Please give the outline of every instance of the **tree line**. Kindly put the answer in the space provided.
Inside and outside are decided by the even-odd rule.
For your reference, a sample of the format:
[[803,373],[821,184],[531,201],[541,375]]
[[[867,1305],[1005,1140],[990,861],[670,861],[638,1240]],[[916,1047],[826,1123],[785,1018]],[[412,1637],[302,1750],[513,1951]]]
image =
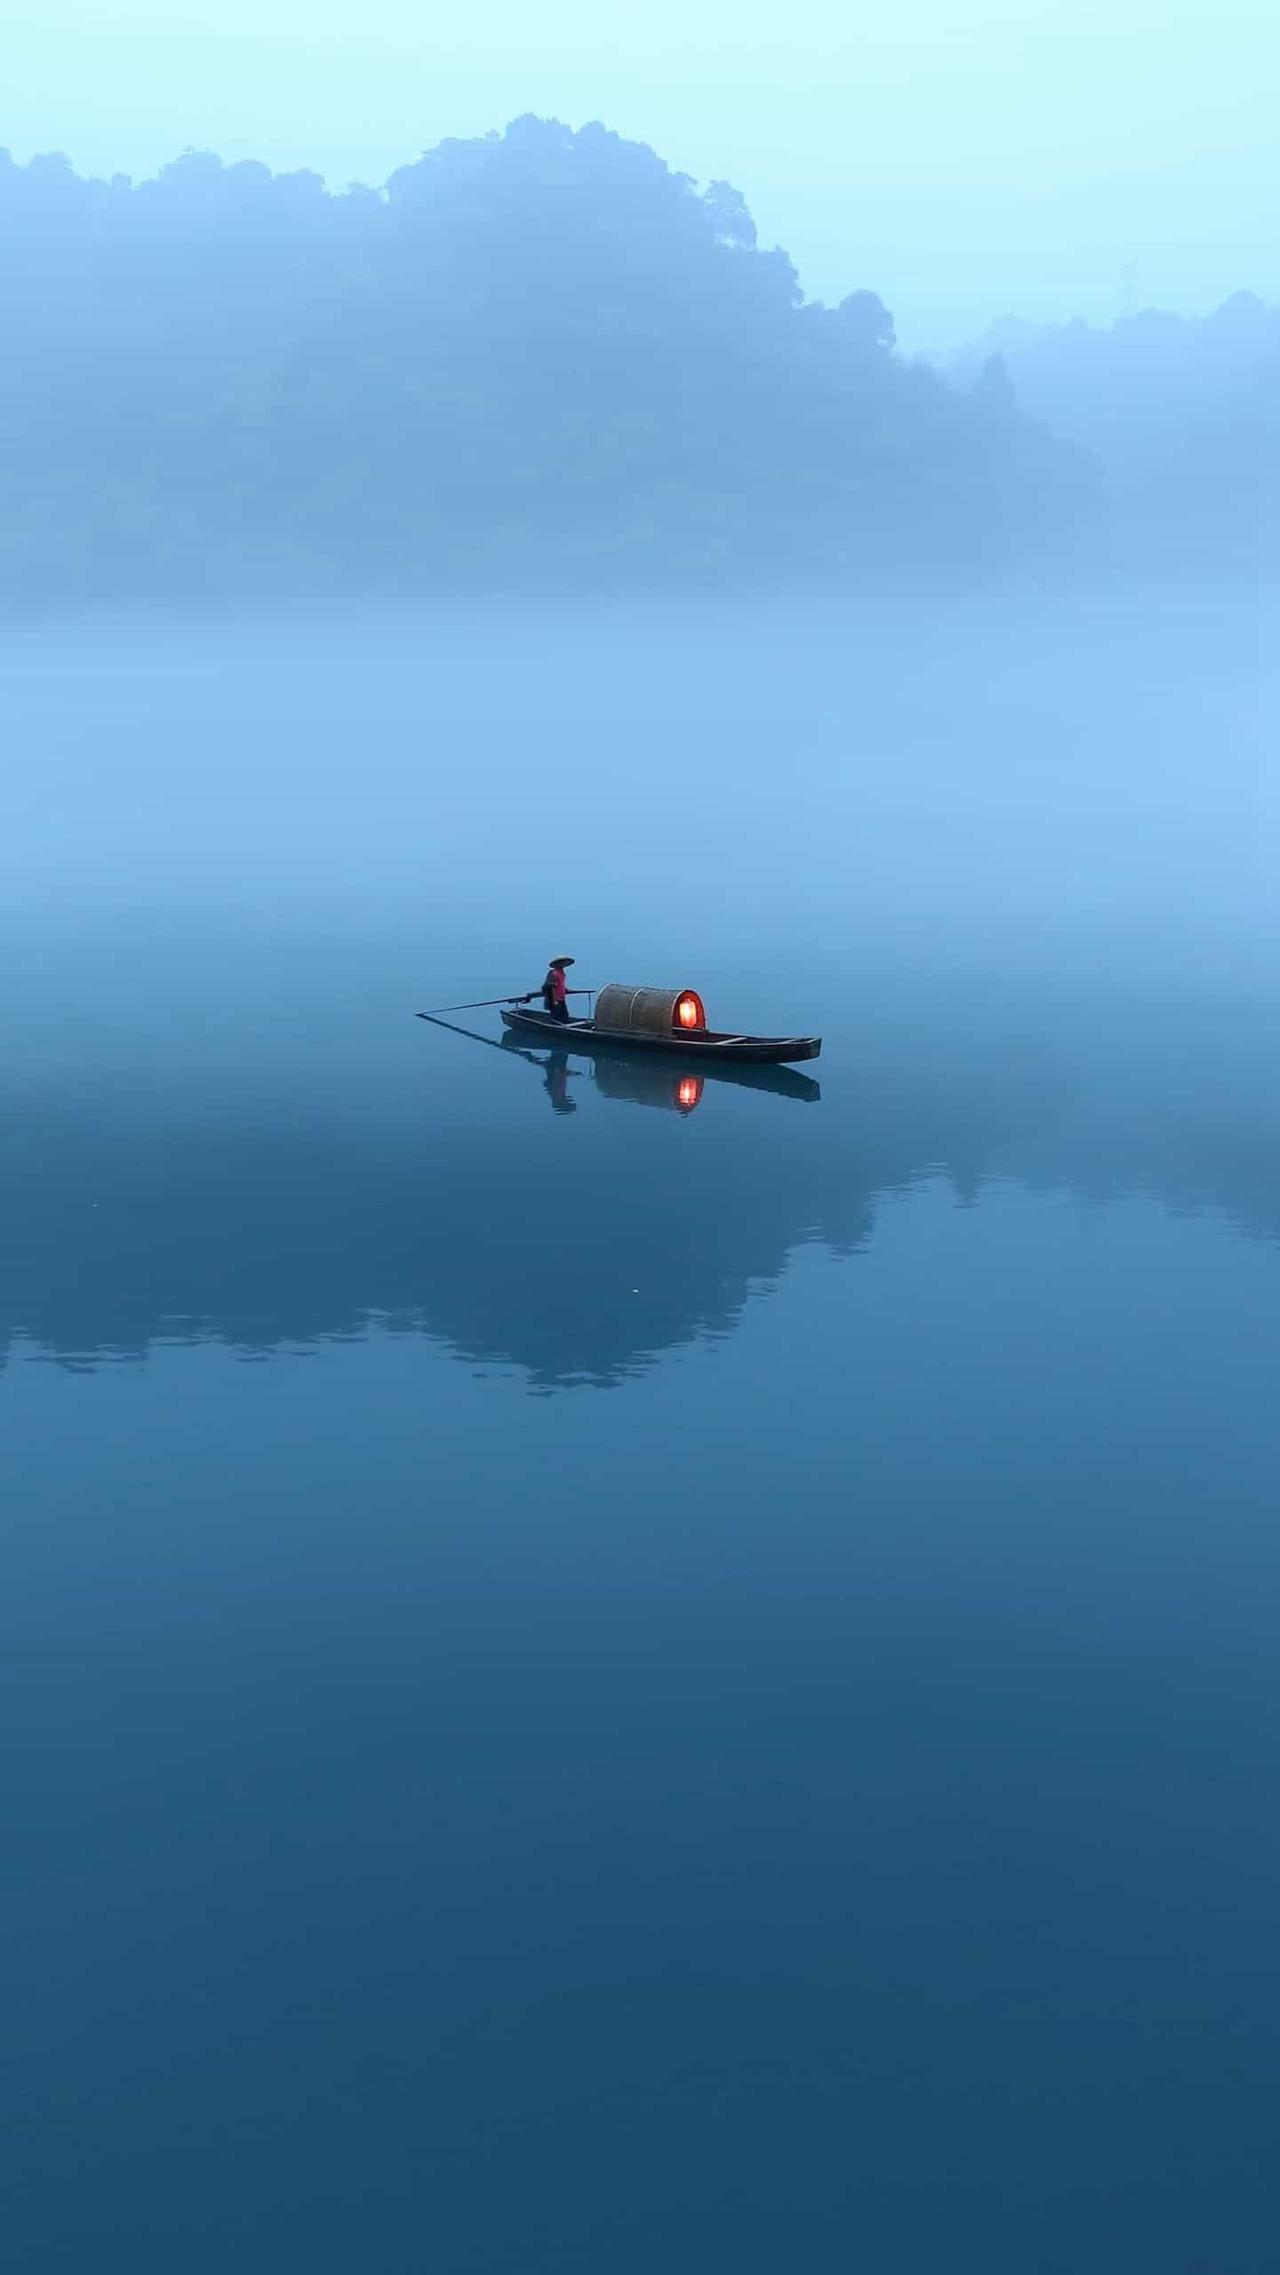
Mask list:
[[1135,310],[1104,327],[1077,320],[1052,326],[1006,318],[949,361],[948,372],[961,386],[971,385],[998,355],[1023,410],[1089,449],[1102,468],[1110,528],[1137,556],[1181,550],[1186,560],[1275,566],[1280,547],[1280,310],[1241,290],[1205,316],[1188,317],[1153,309]]
[[574,583],[637,580],[972,578],[1089,554],[1097,544],[1105,487],[1096,454],[1025,412],[998,351],[951,376],[900,355],[889,310],[870,289],[830,306],[806,301],[788,256],[762,247],[743,197],[725,182],[702,187],[611,131],[527,118],[483,139],[445,141],[374,189],[329,193],[320,179],[189,151],[149,181],[82,179],[62,157],[0,161],[0,289],[7,318],[0,368],[0,580],[12,595]]

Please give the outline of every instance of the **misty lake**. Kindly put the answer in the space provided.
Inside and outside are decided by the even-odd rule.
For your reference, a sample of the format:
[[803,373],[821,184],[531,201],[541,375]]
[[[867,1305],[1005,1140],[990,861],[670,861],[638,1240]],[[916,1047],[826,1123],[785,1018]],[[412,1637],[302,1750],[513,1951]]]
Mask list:
[[[224,2275],[224,2270],[519,2275],[867,2269],[869,2275],[1261,2275],[1274,2266],[1280,1398],[1280,689],[1255,606],[1187,593],[998,604],[599,608],[26,626],[3,634],[0,916],[7,962],[0,1372],[6,1706],[5,2093],[7,2263],[24,2274]],[[662,1065],[500,1051],[496,1011],[469,1018],[481,1042],[424,1027],[414,1011],[534,986],[557,951],[581,978],[697,986],[714,1025],[823,1033],[821,1060],[777,1085],[706,1081],[691,1104]]]

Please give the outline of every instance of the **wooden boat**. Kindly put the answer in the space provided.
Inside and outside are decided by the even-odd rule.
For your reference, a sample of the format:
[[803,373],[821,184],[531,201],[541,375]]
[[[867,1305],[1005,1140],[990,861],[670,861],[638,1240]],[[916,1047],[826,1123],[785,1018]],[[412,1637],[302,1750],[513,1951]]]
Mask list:
[[700,997],[694,991],[631,987],[614,983],[600,991],[593,1018],[560,1021],[544,1010],[521,1005],[501,1010],[504,1025],[516,1036],[556,1043],[574,1050],[605,1048],[640,1049],[673,1055],[707,1068],[725,1064],[782,1065],[817,1058],[821,1049],[821,1037],[768,1037],[708,1029]]

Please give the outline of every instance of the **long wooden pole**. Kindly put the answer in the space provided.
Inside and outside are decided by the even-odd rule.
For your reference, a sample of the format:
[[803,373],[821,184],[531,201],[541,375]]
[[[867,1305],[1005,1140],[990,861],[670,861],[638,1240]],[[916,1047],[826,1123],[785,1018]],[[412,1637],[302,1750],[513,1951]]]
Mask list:
[[518,1045],[497,1041],[456,1025],[433,1014],[418,1012],[415,1016],[429,1023],[435,1024],[444,1030],[475,1041],[500,1052],[507,1058],[518,1056],[542,1070],[546,1064],[535,1052]]
[[[419,1012],[414,1015],[428,1023],[436,1024],[448,1031],[476,1041],[496,1050],[502,1051],[504,1056],[514,1055],[508,1047],[490,1037],[477,1034],[473,1031],[452,1024],[434,1014]],[[520,1055],[532,1058],[533,1053],[521,1052]]]
[[[542,990],[536,989],[526,993],[495,999],[483,999],[479,1001],[441,1007],[431,1012],[417,1013],[419,1017],[432,1018],[453,1012],[474,1008],[496,1007],[513,1004],[520,1005],[531,1002]],[[592,992],[586,988],[566,989],[568,995],[586,995]]]

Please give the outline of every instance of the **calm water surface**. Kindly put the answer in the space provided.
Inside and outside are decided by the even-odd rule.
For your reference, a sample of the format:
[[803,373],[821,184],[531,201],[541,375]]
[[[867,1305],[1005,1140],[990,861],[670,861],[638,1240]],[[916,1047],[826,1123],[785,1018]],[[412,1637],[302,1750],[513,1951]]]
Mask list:
[[[501,616],[427,624],[97,625],[6,636],[0,926],[8,966],[0,1399],[4,1472],[6,2225],[14,2270],[478,2275],[866,2268],[870,2275],[1259,2275],[1274,2268],[1280,1399],[1280,929],[1275,903],[1277,697],[1256,625],[1227,601],[1003,610]],[[708,1081],[692,1100],[665,1067],[522,1054],[417,1023],[413,1010],[536,983],[548,953],[574,951],[580,976],[697,984],[716,1024],[822,1028],[819,1064],[775,1086]]]

